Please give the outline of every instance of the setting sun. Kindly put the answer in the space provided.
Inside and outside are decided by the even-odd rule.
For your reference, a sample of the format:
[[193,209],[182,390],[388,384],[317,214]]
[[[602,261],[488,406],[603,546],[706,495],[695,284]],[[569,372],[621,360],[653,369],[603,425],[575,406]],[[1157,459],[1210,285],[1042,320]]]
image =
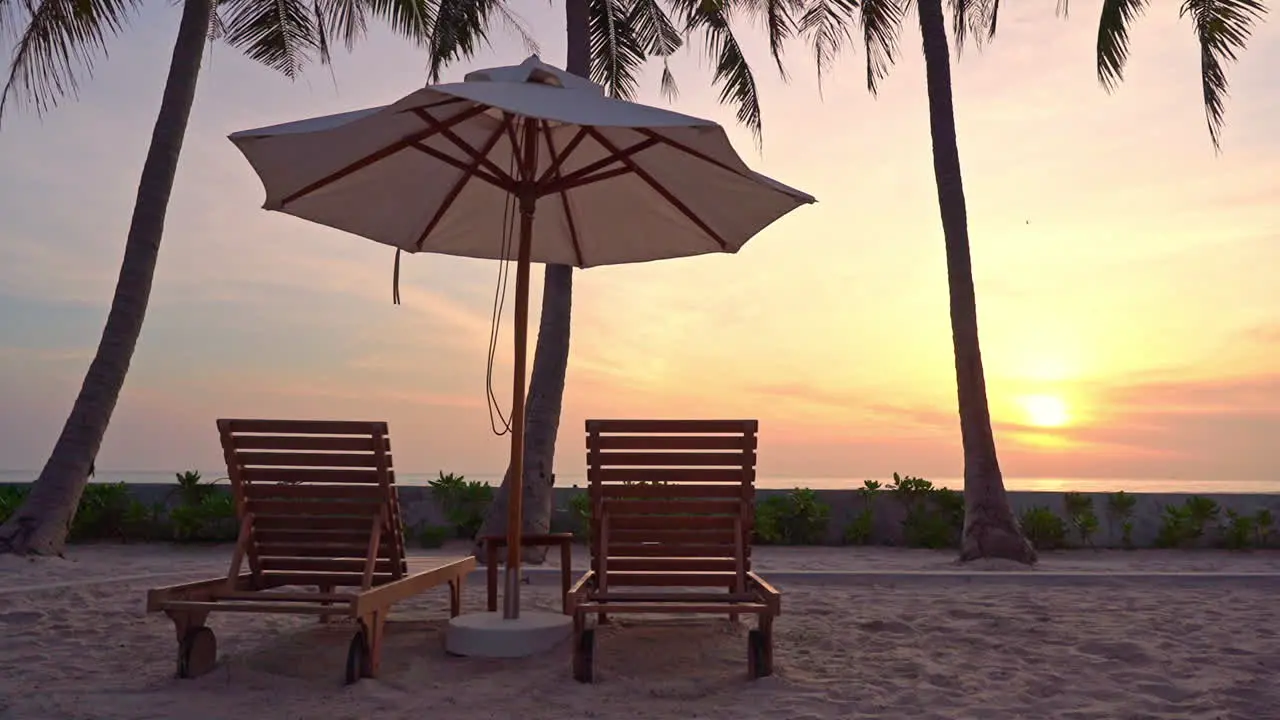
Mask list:
[[1047,395],[1031,395],[1020,398],[1020,402],[1024,409],[1031,424],[1040,427],[1060,427],[1066,424],[1069,419],[1067,407],[1064,401],[1059,397]]

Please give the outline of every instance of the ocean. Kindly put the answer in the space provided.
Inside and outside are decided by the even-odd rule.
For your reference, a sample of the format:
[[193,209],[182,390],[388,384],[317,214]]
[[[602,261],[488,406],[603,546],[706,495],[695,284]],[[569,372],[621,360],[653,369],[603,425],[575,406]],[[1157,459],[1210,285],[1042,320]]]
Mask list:
[[[1033,478],[1005,477],[1005,486],[1009,491],[1084,492],[1112,492],[1121,490],[1132,493],[1280,493],[1280,480],[1260,481],[1164,479],[1154,478],[1129,479],[1121,478]],[[862,486],[864,478],[760,476],[756,487],[768,489],[788,489],[798,487],[826,490],[855,489]],[[176,482],[174,473],[161,471],[114,471],[102,470],[93,478],[93,482],[164,483]],[[30,483],[39,472],[34,470],[19,471],[0,471],[0,483]],[[397,472],[397,482],[406,485],[424,485],[436,477],[436,473]],[[585,484],[585,476],[562,475],[557,477],[557,487],[571,487]],[[501,483],[501,474],[466,474],[465,478],[495,485]],[[960,490],[963,485],[962,479],[929,477],[935,485]],[[223,478],[226,474],[225,469],[200,471],[205,479]],[[886,484],[892,478],[875,478]]]

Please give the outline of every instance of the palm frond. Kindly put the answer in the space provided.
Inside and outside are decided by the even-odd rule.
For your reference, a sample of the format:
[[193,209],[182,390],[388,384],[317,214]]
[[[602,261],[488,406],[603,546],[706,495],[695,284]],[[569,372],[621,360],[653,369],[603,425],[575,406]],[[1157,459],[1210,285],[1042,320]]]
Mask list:
[[703,34],[705,52],[715,65],[713,83],[720,88],[719,102],[736,106],[736,119],[750,129],[758,146],[762,141],[763,123],[759,97],[753,72],[730,26],[731,6],[722,0],[678,0],[672,4],[680,11],[686,33],[697,31]]
[[[364,2],[354,2],[350,0],[315,0],[315,12],[318,28],[324,27],[320,34],[326,49],[332,38],[340,37],[349,52],[353,49],[357,41],[363,37],[367,29],[367,20],[368,4]],[[326,54],[326,50],[321,49],[322,57]]]
[[955,37],[957,56],[961,53],[970,35],[979,46],[994,35],[994,27],[998,11],[998,0],[948,0],[952,16],[953,33]]
[[852,45],[854,41],[851,29],[858,23],[858,6],[856,0],[811,0],[797,23],[800,33],[807,37],[815,60],[820,93],[823,76],[830,71],[841,50],[847,45]]
[[1201,48],[1201,67],[1203,95],[1207,122],[1215,150],[1219,150],[1228,88],[1225,65],[1236,60],[1238,51],[1244,48],[1256,23],[1266,14],[1266,7],[1258,0],[1184,0],[1180,16],[1190,16]]
[[[1123,78],[1123,70],[1129,54],[1129,29],[1132,23],[1144,10],[1149,0],[1103,0],[1099,21],[1097,44],[1097,71],[1100,82],[1110,91],[1115,89]],[[1060,6],[1063,16],[1067,13],[1068,7],[1065,1]]]
[[797,26],[796,16],[802,14],[804,10],[801,0],[744,0],[743,5],[756,21],[761,22],[768,35],[771,55],[777,65],[780,74],[785,80],[788,76],[783,59],[785,44],[795,33]]
[[487,17],[494,0],[438,0],[436,16],[428,42],[428,73],[431,82],[438,82],[444,67],[453,62],[471,57],[483,45],[488,45],[488,34]]
[[859,10],[859,20],[863,35],[863,41],[867,55],[867,88],[874,96],[878,90],[878,82],[885,77],[895,60],[905,7],[901,0],[862,0]]
[[9,76],[0,95],[0,119],[11,100],[30,101],[40,114],[51,108],[67,95],[78,96],[80,73],[91,77],[98,54],[106,55],[106,41],[120,32],[142,0],[42,0],[8,0],[8,4],[18,2],[20,6],[8,5],[0,13],[4,33],[12,34],[23,18],[27,19],[25,29],[18,35],[11,61]]
[[633,99],[638,88],[638,74],[646,58],[645,50],[629,20],[629,9],[624,7],[621,0],[588,0],[588,29],[590,44],[591,79],[604,87],[610,96],[625,99]]
[[249,58],[281,73],[295,79],[319,44],[316,22],[311,6],[304,0],[223,0],[223,5],[229,9],[224,18],[226,29],[225,42],[240,50]]
[[663,70],[661,78],[661,91],[663,95],[669,102],[673,102],[678,96],[679,90],[674,74],[671,71],[668,61],[664,57],[663,62]]
[[210,14],[210,24],[207,39],[211,42],[220,40],[226,36],[226,26],[221,16],[215,7]]
[[627,12],[626,24],[631,27],[635,37],[647,55],[654,57],[669,57],[684,45],[682,35],[661,5],[655,0],[633,0]]

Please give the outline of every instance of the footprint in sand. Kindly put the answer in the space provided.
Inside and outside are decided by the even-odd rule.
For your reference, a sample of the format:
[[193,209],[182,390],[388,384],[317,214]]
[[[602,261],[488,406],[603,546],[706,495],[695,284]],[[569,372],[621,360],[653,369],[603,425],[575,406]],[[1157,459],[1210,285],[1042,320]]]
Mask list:
[[0,624],[15,626],[20,626],[36,624],[44,617],[43,613],[32,611],[10,611],[8,612],[0,613]]
[[1119,661],[1131,666],[1148,664],[1152,662],[1152,657],[1142,645],[1136,642],[1118,641],[1089,641],[1076,646],[1076,651],[1083,654]]
[[906,623],[894,621],[877,620],[867,622],[859,623],[860,629],[869,632],[893,634],[903,635],[915,633],[915,629]]

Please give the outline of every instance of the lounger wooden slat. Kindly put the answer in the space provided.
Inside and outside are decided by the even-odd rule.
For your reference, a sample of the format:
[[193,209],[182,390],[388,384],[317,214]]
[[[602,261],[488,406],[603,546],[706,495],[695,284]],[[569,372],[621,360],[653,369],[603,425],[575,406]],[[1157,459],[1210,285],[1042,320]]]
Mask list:
[[[753,678],[773,673],[772,621],[781,611],[780,593],[751,571],[751,535],[754,522],[754,488],[758,422],[752,420],[590,420],[586,422],[588,489],[591,508],[591,569],[569,590],[567,607],[574,617],[574,679],[592,681],[595,631],[586,624],[591,615],[604,623],[610,613],[667,613],[724,614],[733,622],[741,615],[756,614],[759,626],[748,633],[748,671]],[[707,588],[723,588],[723,592],[708,592]]]
[[[375,676],[379,669],[384,628],[392,604],[445,583],[450,587],[450,613],[459,614],[463,579],[477,565],[471,556],[411,574],[408,570],[403,529],[386,422],[225,419],[217,422],[241,528],[227,576],[150,590],[147,599],[148,612],[164,612],[173,620],[179,641],[179,677],[195,677],[212,669],[216,660],[216,639],[205,623],[210,612],[244,612],[316,615],[323,621],[336,616],[352,617],[360,625],[348,650],[346,681]],[[316,593],[282,590],[291,587],[316,587]],[[334,592],[345,586],[352,592]]]

